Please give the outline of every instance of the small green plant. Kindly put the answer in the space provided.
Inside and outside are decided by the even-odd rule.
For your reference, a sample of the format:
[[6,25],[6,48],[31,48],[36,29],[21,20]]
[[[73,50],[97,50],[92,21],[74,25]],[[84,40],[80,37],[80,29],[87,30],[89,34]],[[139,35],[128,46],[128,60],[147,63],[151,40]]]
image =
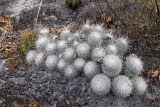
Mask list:
[[31,29],[26,29],[20,32],[19,43],[19,48],[21,53],[24,54],[27,52],[28,52],[28,50],[32,48],[35,44],[36,37],[34,33]]
[[66,2],[69,8],[73,9],[74,10],[78,8],[81,3],[81,0],[66,0]]

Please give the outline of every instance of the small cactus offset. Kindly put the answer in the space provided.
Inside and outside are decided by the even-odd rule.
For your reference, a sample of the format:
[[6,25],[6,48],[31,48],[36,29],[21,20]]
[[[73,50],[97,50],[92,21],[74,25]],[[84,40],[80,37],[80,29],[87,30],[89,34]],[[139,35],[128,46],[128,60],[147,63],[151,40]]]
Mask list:
[[94,93],[98,95],[105,95],[112,91],[115,96],[119,97],[124,98],[128,97],[133,94],[136,95],[140,95],[144,94],[147,90],[147,84],[143,78],[139,77],[143,69],[143,63],[139,57],[134,54],[129,55],[125,58],[127,51],[129,48],[129,42],[127,38],[121,37],[116,36],[111,32],[107,29],[107,30],[101,25],[91,25],[88,23],[86,23],[75,33],[66,28],[55,38],[51,38],[48,36],[49,31],[48,28],[43,28],[39,31],[37,40],[35,42],[35,50],[31,50],[27,53],[26,58],[27,63],[31,65],[34,64],[40,66],[45,65],[48,70],[53,71],[59,71],[65,76],[72,79],[78,76],[85,76],[91,81],[90,86]]

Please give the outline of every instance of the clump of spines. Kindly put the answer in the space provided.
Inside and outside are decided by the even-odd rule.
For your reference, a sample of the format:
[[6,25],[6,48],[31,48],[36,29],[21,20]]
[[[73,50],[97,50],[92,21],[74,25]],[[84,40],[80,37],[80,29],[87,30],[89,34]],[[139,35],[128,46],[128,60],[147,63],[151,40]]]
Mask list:
[[[90,79],[92,79],[91,83],[91,87],[94,92],[99,95],[103,95],[110,92],[109,84],[112,84],[112,90],[115,95],[121,97],[126,97],[132,95],[132,91],[139,95],[143,94],[147,88],[147,84],[142,78],[138,77],[143,69],[143,63],[140,58],[133,54],[128,56],[124,62],[123,61],[124,57],[123,56],[127,51],[129,47],[129,43],[127,38],[121,37],[114,37],[114,34],[108,30],[104,30],[104,27],[101,25],[91,25],[88,23],[75,33],[71,33],[69,29],[65,28],[60,34],[60,36],[56,36],[56,38],[49,37],[49,32],[48,28],[41,29],[41,30],[38,34],[38,39],[36,42],[36,50],[32,50],[27,54],[26,59],[29,64],[35,64],[38,66],[44,65],[44,61],[48,70],[57,71],[58,69],[62,73],[67,77],[72,78],[77,76],[80,74],[84,73],[84,75]],[[97,79],[93,78],[95,77],[101,77],[105,80]],[[125,72],[121,72],[123,67]],[[106,81],[109,83],[102,83]],[[99,86],[95,85],[101,83]],[[129,79],[131,77],[132,81]],[[109,80],[112,79],[112,82]]]

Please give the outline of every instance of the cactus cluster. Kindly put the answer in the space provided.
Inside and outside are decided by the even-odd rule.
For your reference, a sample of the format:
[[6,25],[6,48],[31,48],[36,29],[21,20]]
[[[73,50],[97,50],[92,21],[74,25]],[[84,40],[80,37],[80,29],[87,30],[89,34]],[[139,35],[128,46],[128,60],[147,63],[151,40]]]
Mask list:
[[26,59],[29,64],[35,64],[38,66],[45,65],[48,70],[55,71],[59,71],[67,77],[72,78],[82,74],[91,80],[91,88],[96,94],[100,95],[104,95],[112,91],[116,96],[125,98],[129,96],[134,93],[138,95],[144,94],[147,89],[147,85],[144,79],[139,76],[143,68],[143,63],[140,58],[133,54],[130,55],[125,58],[124,56],[129,48],[129,44],[128,39],[122,37],[118,37],[113,34],[109,29],[105,30],[102,25],[91,25],[87,23],[82,26],[76,33],[71,32],[70,30],[65,28],[56,38],[52,38],[48,36],[48,31],[47,27],[39,31],[36,43],[36,49],[31,51],[26,55]]

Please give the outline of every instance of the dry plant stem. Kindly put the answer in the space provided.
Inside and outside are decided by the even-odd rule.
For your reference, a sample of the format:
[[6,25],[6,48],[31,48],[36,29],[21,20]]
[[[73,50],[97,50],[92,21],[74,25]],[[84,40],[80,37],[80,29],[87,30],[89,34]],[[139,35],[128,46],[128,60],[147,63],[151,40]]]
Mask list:
[[156,7],[157,14],[159,17],[160,13],[160,12],[157,0],[154,0]]
[[41,0],[39,6],[36,18],[35,23],[35,27],[36,27],[38,20],[39,15],[42,5],[43,0]]
[[119,18],[119,17],[115,11],[113,10],[108,1],[109,0],[105,0],[106,3],[109,8],[118,20],[120,20],[120,21],[126,30],[126,26],[123,20]]

